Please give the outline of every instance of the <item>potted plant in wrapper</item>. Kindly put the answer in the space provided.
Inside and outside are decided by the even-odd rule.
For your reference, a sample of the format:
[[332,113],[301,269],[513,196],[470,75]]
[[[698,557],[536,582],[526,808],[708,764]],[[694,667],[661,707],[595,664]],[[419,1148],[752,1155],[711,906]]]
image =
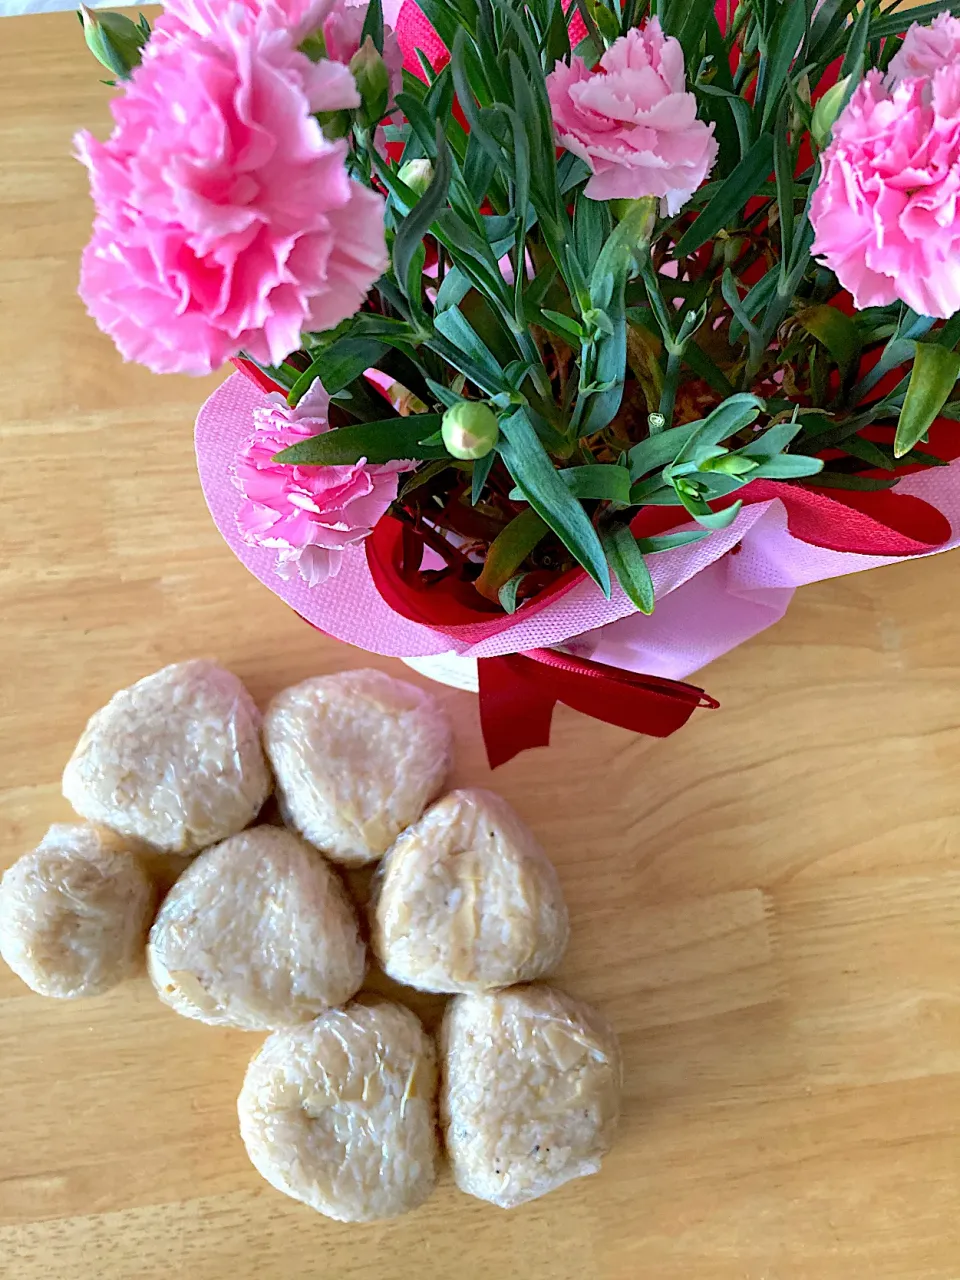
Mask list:
[[117,78],[114,132],[105,143],[79,135],[98,216],[82,265],[81,296],[124,355],[161,372],[206,373],[232,358],[241,370],[212,397],[198,419],[197,456],[210,509],[237,555],[313,624],[352,643],[416,660],[449,653],[480,659],[482,712],[493,761],[545,738],[556,699],[650,733],[672,732],[702,699],[682,677],[780,616],[797,584],[951,546],[960,510],[960,396],[960,4],[927,4],[906,17],[874,0],[739,0],[738,4],[635,0],[407,0],[385,20],[379,0],[359,9],[334,0],[174,0],[148,32],[116,15],[86,15],[88,43]]

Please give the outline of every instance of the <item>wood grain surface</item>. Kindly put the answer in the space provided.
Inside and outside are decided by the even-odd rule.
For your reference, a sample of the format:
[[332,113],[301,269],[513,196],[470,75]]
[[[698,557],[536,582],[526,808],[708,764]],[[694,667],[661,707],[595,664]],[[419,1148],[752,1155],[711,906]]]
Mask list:
[[[622,1037],[627,1074],[622,1139],[599,1175],[509,1214],[459,1195],[447,1174],[426,1208],[398,1222],[353,1228],[331,1223],[273,1192],[248,1165],[237,1131],[234,1098],[259,1037],[196,1026],[159,1005],[144,978],[97,1000],[63,1004],[34,997],[8,970],[0,971],[0,1275],[6,1280],[382,1280],[959,1280],[960,1258],[960,558],[954,553],[801,590],[783,623],[711,667],[702,679],[724,705],[663,744],[559,710],[552,749],[526,754],[490,778],[482,756],[474,698],[443,691],[458,730],[457,782],[496,786],[530,822],[557,863],[571,908],[574,938],[559,981],[606,1011]],[[291,681],[368,662],[402,675],[402,667],[319,637],[242,569],[219,539],[202,501],[190,447],[194,413],[215,382],[156,377],[121,362],[74,297],[77,260],[91,221],[83,171],[70,158],[71,134],[80,125],[105,133],[108,94],[83,51],[74,15],[0,21],[0,499],[3,516],[0,567],[0,864],[6,865],[68,814],[58,776],[88,715],[118,688],[169,661],[210,654],[236,670],[261,702]]]

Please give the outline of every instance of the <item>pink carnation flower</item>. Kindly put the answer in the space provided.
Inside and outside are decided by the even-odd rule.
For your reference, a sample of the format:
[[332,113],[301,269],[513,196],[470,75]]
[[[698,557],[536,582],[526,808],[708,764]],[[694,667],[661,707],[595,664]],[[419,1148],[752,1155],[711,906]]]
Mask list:
[[558,142],[589,164],[593,174],[584,192],[592,200],[660,196],[670,215],[677,213],[712,169],[718,150],[711,125],[698,120],[696,98],[686,88],[682,47],[676,39],[664,36],[656,17],[616,40],[600,59],[599,70],[589,71],[581,58],[574,56],[569,66],[559,63],[546,79]]
[[960,20],[947,13],[940,13],[928,28],[914,22],[908,30],[901,47],[890,63],[888,71],[888,82],[896,82],[902,79],[920,76],[932,76],[939,68],[960,63]]
[[297,571],[309,588],[317,586],[339,572],[344,551],[363,542],[397,496],[399,474],[415,468],[416,462],[401,461],[369,466],[364,459],[350,465],[290,466],[272,461],[277,452],[330,429],[327,417],[329,398],[317,380],[295,409],[290,409],[280,395],[273,396],[269,405],[254,410],[256,433],[243,445],[235,463],[233,481],[245,498],[237,514],[238,527],[245,543],[277,551],[276,573],[287,580]]
[[350,71],[334,61],[310,62],[284,30],[252,20],[242,4],[223,9],[216,34],[205,37],[186,27],[148,45],[143,62],[112,106],[116,127],[106,144],[83,132],[77,140],[79,158],[88,166],[96,214],[92,238],[82,258],[80,293],[94,319],[113,338],[122,354],[159,372],[208,373],[242,349],[262,363],[277,363],[300,345],[301,330],[327,330],[355,312],[387,263],[381,197],[347,177],[345,143],[327,141],[312,113],[359,105],[359,97]]
[[810,217],[816,234],[812,252],[834,271],[842,286],[850,292],[858,309],[900,300],[920,314],[946,319],[960,309],[960,64],[938,70],[932,78],[908,78],[894,88],[886,87],[879,72],[869,72],[833,126],[832,141],[821,157],[822,175],[812,201]]
[[229,11],[229,21],[236,27],[247,31],[256,24],[287,31],[297,43],[321,28],[326,17],[340,0],[165,0],[163,14],[157,21],[153,30],[163,33],[180,34],[185,28],[205,37],[217,36]]

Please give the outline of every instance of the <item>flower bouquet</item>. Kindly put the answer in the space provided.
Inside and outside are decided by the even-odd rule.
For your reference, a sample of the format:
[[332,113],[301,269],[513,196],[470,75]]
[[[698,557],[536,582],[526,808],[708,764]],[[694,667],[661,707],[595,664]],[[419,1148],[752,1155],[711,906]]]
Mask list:
[[218,527],[244,562],[316,627],[370,650],[418,660],[451,654],[480,659],[481,709],[492,762],[546,739],[555,700],[650,733],[671,733],[705,697],[682,678],[781,616],[798,584],[952,546],[960,529],[960,353],[960,4],[928,3],[907,16],[877,0],[434,0],[354,7],[335,0],[171,0],[152,30],[118,15],[83,13],[88,44],[116,78],[115,130],[105,143],[79,135],[98,216],[80,274],[83,300],[124,356],[160,372],[206,373],[231,359],[240,369],[206,404],[196,427],[200,477]]

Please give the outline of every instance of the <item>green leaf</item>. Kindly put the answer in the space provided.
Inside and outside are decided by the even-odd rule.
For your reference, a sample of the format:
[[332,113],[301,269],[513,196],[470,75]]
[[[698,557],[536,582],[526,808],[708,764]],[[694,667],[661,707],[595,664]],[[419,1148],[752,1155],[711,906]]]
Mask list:
[[682,360],[698,377],[703,379],[708,385],[722,397],[726,397],[734,393],[734,387],[723,373],[698,345],[695,339],[685,345]]
[[587,31],[587,37],[597,50],[603,50],[605,46],[594,15],[591,4],[586,0],[575,0],[576,7]]
[[687,530],[636,539],[639,549],[645,554],[655,554],[700,541],[710,536],[711,530],[700,528],[695,530]]
[[949,397],[960,375],[960,355],[936,344],[923,342],[916,344],[916,353],[907,391],[897,426],[894,444],[894,455],[899,458],[905,456],[925,434],[936,418]]
[[[581,439],[602,429],[611,422],[619,410],[622,400],[626,369],[626,324],[624,316],[623,288],[620,284],[616,298],[607,306],[607,314],[612,326],[612,332],[603,334],[595,344],[596,358],[592,383],[587,386],[581,384],[577,410],[582,410],[579,420],[578,435]],[[589,385],[594,389],[588,394]]]
[[308,369],[298,377],[288,395],[288,403],[294,407],[318,377],[329,395],[334,395],[373,365],[389,350],[388,344],[376,339],[347,337],[338,340],[317,353]]
[[457,34],[462,28],[463,24],[455,9],[444,0],[427,0],[419,6],[448,49],[452,49]]
[[517,611],[517,593],[527,574],[519,573],[510,578],[498,591],[498,599],[505,612],[511,615]]
[[458,102],[469,127],[469,133],[490,155],[497,166],[502,162],[502,149],[483,123],[468,68],[468,63],[476,54],[476,50],[468,41],[466,32],[459,24],[450,40],[440,33],[451,54],[451,68]]
[[559,472],[561,478],[575,497],[582,499],[604,500],[625,505],[629,505],[630,473],[626,468],[610,464],[596,464],[565,468]]
[[566,59],[570,53],[569,31],[563,5],[561,0],[554,0],[550,7],[550,15],[544,39],[545,71],[549,73],[557,61]]
[[446,408],[450,408],[462,402],[464,398],[446,386],[426,376],[425,380],[431,392],[438,401]]
[[758,332],[750,317],[745,311],[731,270],[728,266],[723,272],[721,279],[721,293],[724,300],[730,308],[734,319],[731,325],[731,338],[733,337],[732,326],[734,322],[738,325],[738,333],[745,332],[752,342],[757,340]]
[[423,445],[422,441],[439,429],[442,420],[439,414],[421,414],[404,418],[398,417],[341,427],[307,439],[278,453],[273,460],[286,464],[311,465],[343,465],[355,463],[363,458],[373,465],[401,459],[433,459],[448,456],[443,446]]
[[954,349],[960,339],[960,311],[952,316],[936,334],[934,340],[940,345],[949,349]]
[[542,326],[575,344],[579,344],[583,336],[582,325],[571,317],[549,309],[543,308],[539,314],[540,318],[549,322]]
[[372,313],[359,313],[349,318],[347,322],[348,327],[342,336],[353,338],[376,338],[402,349],[406,349],[422,340],[423,334],[417,327],[403,320]]
[[480,499],[481,495],[497,456],[495,450],[475,461],[472,468],[471,499],[472,506],[476,506]]
[[684,17],[675,33],[683,49],[688,70],[695,71],[701,42],[703,37],[707,18],[713,15],[714,0],[690,0],[684,7]]
[[463,179],[477,205],[481,204],[486,194],[497,166],[495,160],[474,135],[471,133],[468,139],[467,151],[463,167]]
[[299,371],[284,363],[277,367],[259,362],[247,353],[241,350],[240,358],[248,360],[275,383],[289,393],[300,377]]
[[439,312],[458,305],[464,298],[473,286],[470,279],[456,266],[448,268],[437,294],[435,304],[435,310]]
[[824,471],[818,475],[813,483],[815,487],[830,487],[855,491],[878,491],[890,489],[898,483],[898,477],[870,477],[836,472]]
[[799,422],[784,422],[773,426],[738,450],[739,456],[754,458],[758,457],[768,458],[778,455],[784,451],[803,428]]
[[740,146],[740,158],[746,157],[752,142],[752,118],[749,103],[739,95],[715,85],[697,84],[696,89],[700,93],[721,99],[727,103],[735,123]]
[[564,152],[557,164],[557,182],[560,193],[565,194],[588,178],[591,171],[584,161],[570,152]]
[[547,524],[531,506],[515,517],[498,535],[491,544],[487,552],[481,573],[475,584],[477,590],[486,598],[496,602],[500,590],[513,576],[527,557],[549,531]]
[[735,433],[752,423],[764,407],[764,401],[750,393],[739,393],[730,397],[701,422],[692,425],[697,427],[680,450],[675,461],[681,463],[689,460],[693,455],[694,450],[705,445],[719,445]]
[[[786,279],[793,241],[795,218],[794,199],[794,161],[790,142],[788,138],[789,98],[784,96],[780,102],[774,134],[774,170],[781,243],[781,254],[780,273],[782,279]],[[802,5],[793,4],[794,10],[799,10],[803,21]]]
[[770,173],[773,162],[773,142],[771,134],[762,134],[718,190],[677,243],[672,256],[679,259],[695,251],[735,218],[759,185]]
[[796,319],[806,330],[824,346],[840,366],[846,366],[852,363],[859,354],[861,345],[859,332],[855,321],[834,307],[827,305],[814,305],[797,312]]
[[429,462],[403,478],[399,490],[398,497],[404,499],[411,493],[424,486],[437,475],[448,469],[452,465],[452,460],[448,458],[440,458]]
[[[775,29],[765,69],[765,84],[767,88],[760,127],[766,127],[776,108],[794,58],[798,52],[803,39],[807,21],[805,6],[801,0],[790,0],[780,6],[780,19]],[[870,0],[866,1],[865,9],[870,7]]]
[[701,498],[694,497],[675,486],[678,498],[683,506],[696,521],[705,528],[712,530],[718,530],[728,527],[736,518],[742,506],[742,500],[738,500],[728,507],[718,512],[713,512],[707,503]]
[[371,38],[378,53],[382,54],[384,46],[384,24],[381,0],[369,0],[359,42],[361,48],[367,37]]
[[434,326],[446,343],[430,340],[427,344],[485,392],[493,396],[502,390],[503,378],[502,371],[496,359],[457,307],[453,306],[434,316]]
[[902,33],[914,22],[925,25],[933,21],[939,14],[944,13],[960,16],[960,4],[954,3],[946,4],[939,2],[922,5],[903,13],[891,13],[875,19],[870,26],[870,40],[878,40],[888,36]]
[[421,198],[399,225],[393,247],[393,269],[398,283],[410,298],[408,275],[415,255],[429,229],[445,206],[452,173],[452,163],[449,149],[438,124],[437,129],[437,158],[433,180]]
[[[610,424],[621,406],[626,371],[627,349],[625,307],[625,286],[627,278],[649,252],[649,241],[656,220],[656,202],[652,197],[636,201],[609,236],[595,263],[589,286],[590,309],[605,313],[609,326],[596,343],[583,346],[583,352],[594,357],[594,366],[585,373],[581,360],[581,383],[574,419],[580,438],[598,431]],[[577,262],[576,255],[569,254],[570,264]]]
[[575,558],[598,584],[605,595],[609,597],[610,577],[597,533],[579,501],[570,493],[543,447],[523,409],[501,420],[502,437],[498,449],[512,477],[523,491],[532,508],[547,522]]
[[851,77],[850,92],[863,75],[865,57],[868,40],[872,34],[876,39],[876,33],[871,31],[871,23],[873,4],[868,2],[862,4],[849,40],[839,74],[838,79],[842,79],[847,76]]
[[647,438],[631,448],[628,455],[631,479],[637,480],[647,473],[655,471],[674,461],[680,451],[699,429],[703,422],[699,421],[668,429]]
[[781,454],[760,464],[757,468],[749,473],[748,480],[761,479],[773,479],[784,480],[805,477],[820,473],[825,465],[821,459],[798,454]]
[[813,20],[808,40],[808,53],[814,53],[822,44],[857,6],[859,0],[824,0]]
[[609,563],[623,591],[638,610],[647,616],[653,612],[655,601],[654,587],[650,573],[636,540],[628,527],[622,524],[609,526],[601,531],[601,541]]
[[531,171],[530,167],[531,147],[527,129],[535,124],[531,117],[535,111],[532,95],[519,60],[511,49],[508,56],[515,99],[520,112],[506,105],[500,105],[499,109],[510,122],[513,139],[513,180],[515,185],[514,200],[521,240],[525,231],[525,224],[530,195]]
[[447,208],[438,214],[435,224],[435,230],[454,262],[485,298],[499,306],[507,305],[511,296],[511,291],[504,280],[498,265],[498,259],[489,241],[452,209]]
[[898,465],[893,454],[892,448],[882,447],[876,443],[855,435],[844,440],[842,447],[847,454],[866,462],[874,467],[889,471],[897,471]]
[[[426,107],[426,99],[423,104],[411,94],[402,93],[397,96],[396,105],[406,118],[411,127],[411,135],[402,157],[401,170],[405,162],[422,155],[432,160],[436,158],[436,115],[432,118]],[[442,83],[438,80],[429,92],[432,93],[437,84]],[[448,76],[446,82],[450,83]]]
[[[751,323],[766,306],[776,292],[779,275],[777,268],[772,268],[754,285],[740,302],[740,310]],[[733,343],[742,335],[745,329],[735,313],[730,326],[730,338]]]
[[608,203],[589,199],[581,191],[577,193],[574,207],[573,230],[573,241],[574,249],[585,275],[589,277],[612,230],[610,211]]
[[375,393],[362,375],[350,383],[331,399],[337,404],[352,418],[361,422],[379,420],[385,411],[385,400],[379,393]]

